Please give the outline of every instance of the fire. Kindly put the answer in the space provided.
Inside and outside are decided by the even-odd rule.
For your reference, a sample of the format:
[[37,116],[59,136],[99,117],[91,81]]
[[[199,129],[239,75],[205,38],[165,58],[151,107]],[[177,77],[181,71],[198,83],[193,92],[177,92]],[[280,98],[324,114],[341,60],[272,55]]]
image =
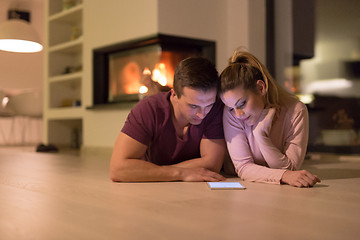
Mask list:
[[[173,72],[166,68],[166,64],[162,62],[156,64],[152,71],[146,66],[141,73],[140,66],[135,62],[131,62],[126,65],[121,73],[120,77],[122,80],[124,92],[127,94],[139,93],[139,94],[147,96],[155,94],[166,89],[170,89],[170,83],[168,80],[169,74]],[[113,86],[114,89],[117,89],[116,86]]]
[[151,75],[151,72],[149,68],[145,67],[143,73],[143,75]]
[[142,85],[139,89],[139,93],[141,94],[144,94],[148,92],[148,88],[147,87],[143,85],[143,87]]
[[169,83],[168,82],[166,77],[167,73],[166,67],[164,63],[159,63],[157,64],[156,64],[154,69],[152,73],[152,79],[154,82],[158,82],[161,86],[165,86]]
[[156,64],[153,70],[152,71],[147,67],[144,68],[140,82],[142,84],[139,88],[139,93],[142,94],[151,95],[156,93],[160,91],[162,87],[166,87],[169,83],[166,76],[169,74],[168,72],[165,64],[160,62],[160,63]]
[[167,84],[167,80],[165,76],[160,76],[158,80],[158,83],[162,86],[166,86]]

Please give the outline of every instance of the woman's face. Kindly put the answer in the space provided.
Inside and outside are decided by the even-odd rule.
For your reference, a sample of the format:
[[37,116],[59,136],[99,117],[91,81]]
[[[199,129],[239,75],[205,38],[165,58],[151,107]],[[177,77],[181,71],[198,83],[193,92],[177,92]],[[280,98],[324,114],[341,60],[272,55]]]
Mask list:
[[244,122],[247,126],[251,126],[255,124],[258,120],[265,106],[263,96],[265,92],[264,82],[258,79],[257,85],[258,93],[254,93],[253,91],[248,90],[244,90],[242,86],[239,86],[234,89],[225,92],[220,95],[221,99],[233,115],[235,117],[239,119]]

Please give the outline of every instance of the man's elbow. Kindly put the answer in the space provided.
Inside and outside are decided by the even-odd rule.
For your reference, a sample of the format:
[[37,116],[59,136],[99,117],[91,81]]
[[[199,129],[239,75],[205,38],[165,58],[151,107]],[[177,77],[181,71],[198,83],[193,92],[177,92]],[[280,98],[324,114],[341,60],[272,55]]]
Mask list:
[[221,157],[218,157],[217,160],[214,161],[208,164],[207,168],[212,171],[215,172],[219,173],[222,167],[224,162],[225,154]]
[[114,182],[120,182],[125,181],[125,179],[124,168],[120,165],[122,164],[116,163],[118,164],[110,164],[110,180]]
[[112,170],[111,168],[110,173],[110,180],[114,182],[121,182],[122,180],[123,179],[119,176],[118,171]]
[[113,182],[120,182],[121,180],[118,176],[110,171],[110,180]]

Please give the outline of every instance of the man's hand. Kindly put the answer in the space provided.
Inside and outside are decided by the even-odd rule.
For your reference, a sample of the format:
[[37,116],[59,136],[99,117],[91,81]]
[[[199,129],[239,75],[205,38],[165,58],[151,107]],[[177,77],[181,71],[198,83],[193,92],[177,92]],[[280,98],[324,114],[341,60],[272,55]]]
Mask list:
[[321,182],[321,180],[316,176],[305,170],[296,171],[292,171],[288,170],[289,171],[285,171],[281,179],[281,182],[284,183],[288,184],[292,186],[299,187],[310,187],[314,186],[317,182]]
[[259,119],[259,121],[254,130],[254,135],[257,136],[269,136],[270,131],[272,126],[272,122],[275,114],[276,113],[276,109],[274,108],[270,108],[268,109],[264,109]]
[[215,172],[208,170],[204,168],[181,168],[181,177],[182,181],[192,182],[201,181],[222,181],[226,179],[226,178],[219,174]]

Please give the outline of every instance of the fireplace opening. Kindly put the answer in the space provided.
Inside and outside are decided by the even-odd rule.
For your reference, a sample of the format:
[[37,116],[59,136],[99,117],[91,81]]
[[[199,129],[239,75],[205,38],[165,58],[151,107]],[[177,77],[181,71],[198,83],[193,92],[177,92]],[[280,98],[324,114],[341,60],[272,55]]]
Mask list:
[[173,85],[173,79],[174,71],[178,63],[183,59],[194,56],[201,56],[206,58],[215,64],[215,42],[207,40],[188,38],[161,34],[157,34],[146,38],[138,39],[96,49],[93,52],[93,102],[94,106],[126,102],[132,101],[136,101],[161,91],[168,91]]

